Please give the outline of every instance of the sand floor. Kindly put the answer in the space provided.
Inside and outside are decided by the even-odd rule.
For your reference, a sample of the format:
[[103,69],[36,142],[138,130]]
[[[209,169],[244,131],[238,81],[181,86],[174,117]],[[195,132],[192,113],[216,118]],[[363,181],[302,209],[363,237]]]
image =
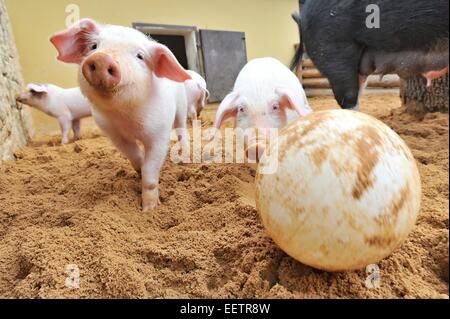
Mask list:
[[[59,146],[59,134],[39,135],[28,147],[16,153],[17,161],[4,163],[0,168],[0,297],[41,298],[59,297],[130,298],[172,298],[177,297],[202,298],[448,298],[449,216],[448,161],[449,157],[448,114],[429,114],[421,122],[403,111],[397,94],[364,96],[361,110],[383,120],[405,139],[417,159],[423,184],[423,207],[416,226],[406,243],[388,258],[380,262],[381,284],[380,289],[369,289],[364,285],[367,275],[364,270],[345,273],[327,273],[310,268],[292,259],[278,249],[264,231],[255,208],[254,185],[255,168],[249,165],[176,165],[168,161],[163,169],[161,183],[161,206],[151,214],[142,214],[140,210],[140,179],[128,163],[99,131],[91,126],[84,130],[84,139],[74,144]],[[66,266],[74,263],[80,271],[80,289],[70,289],[65,286],[67,275]],[[335,101],[329,96],[309,100],[315,110],[337,107]],[[209,124],[214,111],[208,110],[202,116]]]

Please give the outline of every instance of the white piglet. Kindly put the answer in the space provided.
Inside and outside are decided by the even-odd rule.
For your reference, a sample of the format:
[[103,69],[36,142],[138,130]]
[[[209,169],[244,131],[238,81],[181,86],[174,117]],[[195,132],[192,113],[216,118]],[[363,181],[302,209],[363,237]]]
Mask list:
[[[144,213],[153,210],[159,203],[159,185],[160,171],[167,155],[172,127],[185,128],[187,124],[186,97],[184,82],[191,78],[167,47],[149,39],[142,33],[134,29],[110,25],[101,25],[90,19],[83,19],[68,29],[53,36],[51,41],[59,52],[59,60],[80,65],[79,80],[81,90],[93,104],[93,115],[98,125],[109,137],[116,146],[130,161],[134,168],[142,174],[142,203]],[[139,147],[138,142],[142,143],[144,150]]]
[[189,117],[192,121],[196,120],[204,108],[206,103],[206,101],[209,96],[209,92],[207,89],[207,85],[205,80],[202,76],[195,72],[190,70],[186,72],[188,72],[192,79],[185,82],[186,91],[188,103],[188,113]]
[[91,105],[88,100],[84,97],[79,88],[66,89],[50,84],[29,84],[24,92],[20,93],[16,98],[17,101],[35,108],[57,119],[60,125],[62,133],[62,144],[69,144],[69,136],[72,129],[76,140],[81,139],[81,119],[91,116]]
[[[227,119],[234,118],[236,127],[244,131],[251,128],[258,129],[282,128],[300,116],[305,116],[313,112],[308,104],[307,98],[299,79],[284,65],[279,61],[273,58],[261,58],[250,61],[241,71],[235,83],[233,91],[225,97],[218,109],[211,137],[216,133]],[[246,140],[248,157],[253,160],[259,159],[266,147],[266,136],[254,134],[253,138]]]

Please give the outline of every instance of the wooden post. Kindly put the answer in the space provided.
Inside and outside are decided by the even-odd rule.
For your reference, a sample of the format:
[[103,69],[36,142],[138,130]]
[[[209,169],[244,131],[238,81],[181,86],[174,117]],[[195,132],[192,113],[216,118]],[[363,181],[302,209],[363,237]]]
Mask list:
[[404,106],[406,106],[407,112],[418,117],[423,117],[426,113],[433,112],[449,112],[449,75],[447,75],[438,79],[434,80],[431,87],[427,87],[425,79],[421,77],[410,79],[405,81],[401,80],[401,91],[400,95]]

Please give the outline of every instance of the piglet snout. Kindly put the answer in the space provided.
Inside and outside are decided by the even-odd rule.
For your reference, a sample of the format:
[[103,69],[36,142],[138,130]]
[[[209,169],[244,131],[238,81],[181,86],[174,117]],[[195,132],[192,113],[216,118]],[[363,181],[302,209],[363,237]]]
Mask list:
[[108,91],[112,90],[118,86],[121,80],[121,72],[118,63],[110,55],[103,53],[99,52],[92,55],[85,61],[82,67],[82,72],[85,78],[91,86],[98,89]]

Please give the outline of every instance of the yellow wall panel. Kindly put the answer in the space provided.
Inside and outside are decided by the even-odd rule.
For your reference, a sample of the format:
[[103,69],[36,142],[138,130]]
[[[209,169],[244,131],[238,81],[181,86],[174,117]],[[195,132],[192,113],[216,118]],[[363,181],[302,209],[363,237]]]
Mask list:
[[275,57],[288,64],[294,53],[294,45],[298,40],[298,29],[290,16],[292,12],[298,9],[298,0],[125,0],[121,1],[111,0],[6,0],[7,9],[11,18],[19,52],[25,80],[29,82],[52,83],[67,87],[76,85],[76,66],[68,66],[56,61],[56,52],[48,40],[54,32],[65,28],[67,15],[66,9],[69,4],[79,5],[81,18],[89,17],[104,23],[130,26],[134,22],[169,24],[196,26],[203,29],[242,31],[246,33],[248,55],[249,59],[267,56]]

